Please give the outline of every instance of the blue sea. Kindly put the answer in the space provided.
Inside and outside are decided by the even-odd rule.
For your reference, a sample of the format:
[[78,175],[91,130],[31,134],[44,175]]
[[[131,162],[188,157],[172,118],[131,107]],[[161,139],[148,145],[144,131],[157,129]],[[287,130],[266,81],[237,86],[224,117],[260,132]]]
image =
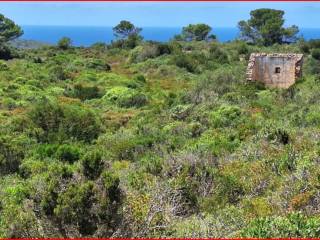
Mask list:
[[[104,27],[72,26],[22,26],[25,34],[20,38],[22,39],[39,41],[44,43],[55,44],[62,37],[66,36],[72,39],[73,45],[78,46],[89,46],[97,42],[103,42],[110,43],[114,38],[112,30],[112,27]],[[177,34],[181,33],[181,27],[143,27],[142,34],[145,40],[151,40],[163,42],[170,40]],[[217,37],[219,41],[224,42],[233,40],[238,37],[239,33],[237,28],[214,28],[213,32]],[[320,38],[320,28],[300,28],[300,34],[307,40]]]

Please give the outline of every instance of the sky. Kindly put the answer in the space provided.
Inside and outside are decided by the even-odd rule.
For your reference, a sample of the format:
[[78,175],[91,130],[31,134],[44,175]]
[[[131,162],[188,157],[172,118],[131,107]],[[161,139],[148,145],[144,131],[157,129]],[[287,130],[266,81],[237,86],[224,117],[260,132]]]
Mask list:
[[239,21],[248,19],[250,11],[259,8],[267,8],[280,9],[285,11],[286,26],[295,24],[302,28],[320,28],[320,2],[215,2],[112,2],[45,2],[41,3],[37,2],[0,2],[0,12],[20,25],[39,25],[72,26],[114,26],[122,20],[128,20],[141,27],[155,26],[160,27],[179,27],[184,26],[190,23],[206,23],[213,27],[235,27]]

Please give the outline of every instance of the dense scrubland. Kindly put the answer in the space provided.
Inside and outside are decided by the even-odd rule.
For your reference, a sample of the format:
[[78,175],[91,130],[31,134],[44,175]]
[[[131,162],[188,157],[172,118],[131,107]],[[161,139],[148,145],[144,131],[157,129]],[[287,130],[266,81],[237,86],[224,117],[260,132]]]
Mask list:
[[[265,41],[260,42],[239,40],[220,44],[203,26],[199,27],[208,34],[195,37],[189,34],[187,39],[179,36],[167,43],[150,42],[143,41],[137,28],[110,44],[99,43],[87,48],[72,46],[69,38],[62,39],[57,46],[45,46],[35,49],[15,49],[4,44],[0,71],[0,237],[267,237],[320,237],[320,202],[320,96],[320,41],[314,40],[307,42],[302,39],[290,43]],[[305,53],[303,77],[288,89],[271,89],[257,83],[247,83],[244,76],[250,52],[276,52]],[[130,28],[127,22],[122,22],[121,29]],[[115,28],[116,33],[128,33]]]

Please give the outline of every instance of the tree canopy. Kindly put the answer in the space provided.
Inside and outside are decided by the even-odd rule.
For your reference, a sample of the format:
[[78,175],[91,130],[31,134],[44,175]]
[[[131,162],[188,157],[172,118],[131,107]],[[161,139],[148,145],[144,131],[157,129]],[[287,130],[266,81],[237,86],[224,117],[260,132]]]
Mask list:
[[23,32],[20,26],[16,25],[13,21],[7,18],[2,14],[0,14],[0,43],[4,43],[15,39],[22,35],[23,33]]
[[187,26],[183,27],[181,35],[178,35],[176,38],[183,40],[190,41],[201,41],[210,39],[214,39],[217,37],[214,35],[209,35],[212,29],[209,25],[201,23],[199,24],[190,24]]
[[124,20],[122,20],[118,25],[113,28],[114,35],[118,38],[125,39],[130,37],[131,36],[135,36],[139,35],[139,34],[142,30],[142,28],[139,28],[135,26],[135,25],[128,21]]
[[257,9],[250,12],[251,19],[245,21],[243,20],[238,23],[239,28],[241,33],[240,38],[249,42],[256,44],[260,44],[268,46],[278,43],[278,44],[295,42],[297,39],[296,35],[299,31],[298,27],[294,25],[290,27],[285,28],[284,23],[285,21],[283,17],[285,12],[281,10],[268,9],[264,8],[262,9]]
[[58,42],[58,47],[63,50],[65,50],[69,48],[70,48],[70,47],[72,44],[72,40],[70,38],[66,37],[62,37]]

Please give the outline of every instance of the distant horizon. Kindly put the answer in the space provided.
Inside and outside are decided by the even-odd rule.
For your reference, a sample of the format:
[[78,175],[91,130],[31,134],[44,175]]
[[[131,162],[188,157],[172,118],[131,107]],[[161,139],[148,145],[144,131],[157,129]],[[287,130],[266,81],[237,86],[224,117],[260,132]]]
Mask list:
[[284,11],[285,26],[297,25],[301,28],[320,28],[320,2],[0,2],[0,13],[11,19],[18,25],[43,26],[114,26],[122,20],[128,20],[137,26],[154,27],[182,27],[189,24],[204,23],[214,27],[236,27],[239,21],[250,19],[250,11],[261,8],[270,8]]
[[[113,33],[112,26],[68,26],[46,25],[21,25],[22,29],[24,30],[24,34],[19,38],[25,40],[33,40],[50,44],[55,44],[63,37],[69,37],[75,46],[89,46],[97,42],[102,42],[109,43],[116,39]],[[182,27],[162,26],[164,27],[154,26],[155,27],[148,26],[142,27],[142,31],[141,34],[145,40],[149,40],[163,42],[167,42],[174,38],[174,36],[181,33]],[[217,37],[218,42],[226,42],[236,40],[239,36],[239,29],[236,27],[213,27],[211,32]],[[300,31],[297,37],[302,37],[307,40],[314,39],[320,39],[320,28],[306,28],[300,27]]]
[[[116,26],[104,25],[49,25],[37,24],[39,25],[33,24],[24,24],[20,26],[23,27],[87,27],[85,28],[96,27],[102,28],[104,27],[108,28],[112,28]],[[186,26],[153,26],[147,25],[149,26],[139,26],[137,27],[144,28],[182,28]],[[238,28],[238,26],[209,26],[212,27],[213,32],[215,28],[223,29],[232,28],[230,29]],[[300,27],[298,26],[299,29],[320,29],[320,25],[319,27]]]

